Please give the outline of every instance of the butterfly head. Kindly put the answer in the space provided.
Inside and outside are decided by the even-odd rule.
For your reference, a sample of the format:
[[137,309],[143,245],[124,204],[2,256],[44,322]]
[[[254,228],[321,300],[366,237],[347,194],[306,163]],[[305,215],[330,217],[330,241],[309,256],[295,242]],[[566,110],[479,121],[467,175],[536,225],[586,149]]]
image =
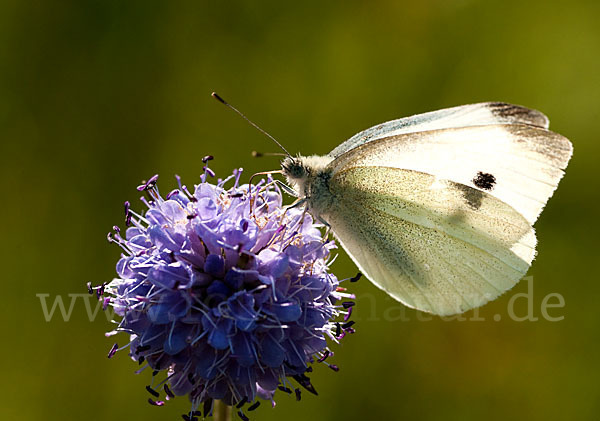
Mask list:
[[288,183],[296,192],[298,196],[305,196],[305,185],[310,172],[310,170],[304,163],[302,157],[298,156],[296,157],[288,156],[281,162],[281,166],[283,173],[286,178]]
[[333,158],[326,156],[295,156],[297,157],[288,156],[281,162],[282,171],[291,187],[296,191],[299,197],[307,198],[310,197],[315,198],[315,193],[319,194],[314,190],[323,190],[319,187],[329,179],[330,171],[327,166]]

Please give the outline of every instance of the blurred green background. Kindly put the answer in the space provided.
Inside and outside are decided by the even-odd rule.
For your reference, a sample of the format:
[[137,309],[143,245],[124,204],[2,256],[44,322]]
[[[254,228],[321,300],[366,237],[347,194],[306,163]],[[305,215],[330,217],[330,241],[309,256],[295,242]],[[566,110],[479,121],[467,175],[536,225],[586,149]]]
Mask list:
[[[0,388],[2,419],[37,420],[177,419],[189,407],[186,399],[178,399],[159,409],[146,404],[149,373],[134,376],[135,364],[123,353],[110,361],[105,357],[113,341],[102,334],[112,327],[101,313],[90,323],[83,300],[77,297],[68,323],[57,313],[46,323],[38,294],[46,294],[49,306],[60,295],[69,306],[69,294],[85,293],[85,283],[112,279],[119,249],[106,243],[105,235],[115,223],[123,225],[122,203],[129,198],[138,210],[136,183],[158,172],[163,193],[173,187],[176,172],[190,185],[198,180],[203,154],[215,154],[214,168],[221,176],[242,165],[249,173],[278,167],[277,158],[252,159],[251,150],[278,151],[268,140],[209,96],[214,89],[280,140],[292,152],[324,154],[358,131],[389,119],[454,105],[489,100],[507,101],[543,110],[551,119],[551,128],[573,140],[576,152],[565,177],[537,224],[539,255],[529,273],[533,280],[531,308],[538,321],[519,321],[509,318],[511,296],[528,291],[526,281],[480,311],[468,321],[420,320],[421,315],[401,307],[363,279],[358,285],[357,333],[335,348],[339,374],[319,366],[313,378],[320,397],[307,396],[299,403],[282,393],[274,410],[265,405],[251,415],[257,420],[410,419],[420,420],[539,419],[598,419],[600,400],[598,244],[598,181],[600,73],[600,4],[596,1],[346,1],[342,2],[76,1],[3,1],[0,5],[0,167],[3,193],[1,254],[4,268],[2,297],[4,375]],[[547,310],[560,321],[548,321],[541,313],[542,300],[550,293],[562,294],[566,306]],[[343,252],[333,268],[340,278],[353,275],[356,270]],[[514,313],[522,317],[529,310],[526,298],[515,299]]]

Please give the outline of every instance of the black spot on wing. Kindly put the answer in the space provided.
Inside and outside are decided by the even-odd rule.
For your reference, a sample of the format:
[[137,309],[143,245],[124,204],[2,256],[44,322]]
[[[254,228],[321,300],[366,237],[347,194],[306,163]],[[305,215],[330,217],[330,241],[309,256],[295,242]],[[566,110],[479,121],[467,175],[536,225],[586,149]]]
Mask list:
[[475,186],[488,191],[492,190],[496,184],[496,180],[495,176],[489,173],[486,173],[479,171],[473,179],[472,181]]

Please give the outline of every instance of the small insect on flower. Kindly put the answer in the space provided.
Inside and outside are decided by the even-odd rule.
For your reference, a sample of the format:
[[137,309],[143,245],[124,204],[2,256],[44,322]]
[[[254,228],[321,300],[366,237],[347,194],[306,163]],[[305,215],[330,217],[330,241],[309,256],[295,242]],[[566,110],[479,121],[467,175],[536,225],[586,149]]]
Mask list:
[[[322,362],[337,371],[337,366],[328,364],[325,359],[333,354],[328,347],[327,339],[335,343],[355,328],[346,320],[354,305],[342,300],[353,297],[340,287],[337,278],[329,272],[330,253],[336,244],[324,238],[320,226],[302,209],[282,207],[282,193],[270,178],[253,185],[240,185],[241,168],[215,185],[207,182],[214,174],[207,165],[212,156],[204,159],[204,174],[192,194],[178,179],[179,187],[164,198],[159,193],[156,175],[137,187],[147,195],[141,199],[148,208],[145,213],[136,213],[127,201],[125,205],[126,232],[123,238],[117,228],[108,237],[125,251],[116,266],[118,278],[92,290],[100,290],[101,299],[122,318],[117,328],[107,336],[121,331],[130,334],[129,353],[132,359],[153,370],[152,384],[147,387],[152,405],[162,405],[176,395],[188,395],[192,403],[189,419],[204,411],[204,416],[210,415],[214,398],[252,411],[258,407],[257,398],[272,400],[277,388],[300,397],[298,386],[317,394],[307,374],[312,371],[311,363]],[[116,344],[111,350],[110,357],[118,350]]]

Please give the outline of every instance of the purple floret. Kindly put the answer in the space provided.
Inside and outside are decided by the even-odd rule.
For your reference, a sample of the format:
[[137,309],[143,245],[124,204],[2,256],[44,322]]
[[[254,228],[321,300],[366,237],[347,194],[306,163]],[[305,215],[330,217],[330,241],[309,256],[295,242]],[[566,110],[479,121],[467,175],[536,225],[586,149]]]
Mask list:
[[[149,389],[155,398],[164,383],[168,399],[175,395],[190,395],[193,411],[207,405],[213,399],[220,399],[230,405],[249,403],[254,410],[257,398],[272,400],[276,390],[291,390],[293,380],[309,391],[316,393],[307,375],[311,370],[310,363],[323,361],[330,353],[326,339],[337,342],[341,330],[352,325],[347,322],[341,327],[336,318],[342,319],[353,304],[342,305],[342,298],[353,298],[338,287],[338,279],[329,272],[328,261],[335,244],[322,237],[320,226],[301,208],[284,209],[281,194],[270,179],[251,186],[239,184],[241,169],[215,186],[205,181],[215,174],[207,168],[193,194],[182,184],[163,199],[159,193],[156,175],[137,188],[148,196],[142,199],[149,209],[143,214],[135,213],[127,201],[125,207],[127,227],[123,238],[117,228],[108,237],[121,246],[124,252],[116,267],[118,278],[104,286],[104,299],[122,319],[117,330],[131,334],[130,357],[159,373],[166,369],[167,380]],[[163,405],[162,401],[149,399],[153,405]],[[223,186],[232,180],[234,185],[227,189]]]

